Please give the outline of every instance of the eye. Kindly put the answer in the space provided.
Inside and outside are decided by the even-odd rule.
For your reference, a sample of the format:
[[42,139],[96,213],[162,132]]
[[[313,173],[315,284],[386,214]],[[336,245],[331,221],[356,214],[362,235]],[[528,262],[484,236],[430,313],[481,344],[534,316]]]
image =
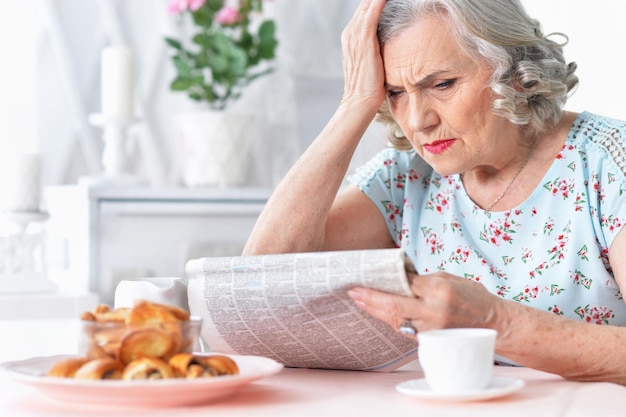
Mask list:
[[387,95],[389,98],[393,98],[398,96],[404,92],[401,90],[389,90],[387,91]]
[[440,90],[444,90],[454,85],[456,81],[455,79],[450,79],[452,80],[446,80],[435,85],[435,88]]

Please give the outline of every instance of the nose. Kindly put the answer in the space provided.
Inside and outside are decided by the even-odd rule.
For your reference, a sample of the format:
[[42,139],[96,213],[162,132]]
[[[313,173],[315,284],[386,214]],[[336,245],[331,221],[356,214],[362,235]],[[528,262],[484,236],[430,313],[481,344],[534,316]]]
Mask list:
[[412,132],[424,132],[435,126],[439,123],[439,118],[437,113],[426,98],[421,94],[414,93],[409,95],[409,114],[408,125]]

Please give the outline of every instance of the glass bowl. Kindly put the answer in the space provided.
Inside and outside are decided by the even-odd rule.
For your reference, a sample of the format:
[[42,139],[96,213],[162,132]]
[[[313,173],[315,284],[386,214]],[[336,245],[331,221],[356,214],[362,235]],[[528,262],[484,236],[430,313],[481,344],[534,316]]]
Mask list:
[[192,353],[202,351],[200,339],[200,333],[202,325],[202,318],[192,316],[189,320],[179,321],[132,323],[109,321],[100,321],[80,320],[79,355],[92,359],[104,357],[110,357],[124,364],[140,357],[154,357],[167,359],[177,353],[182,352]]

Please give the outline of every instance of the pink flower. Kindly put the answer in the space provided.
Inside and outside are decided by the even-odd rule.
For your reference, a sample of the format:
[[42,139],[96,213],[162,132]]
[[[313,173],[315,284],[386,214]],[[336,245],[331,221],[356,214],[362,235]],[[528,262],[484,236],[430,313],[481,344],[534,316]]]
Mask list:
[[182,13],[187,10],[196,11],[205,4],[206,0],[170,0],[168,7],[168,12],[174,14]]
[[226,25],[231,25],[239,22],[241,18],[238,9],[229,6],[225,6],[215,16],[216,20],[219,24]]

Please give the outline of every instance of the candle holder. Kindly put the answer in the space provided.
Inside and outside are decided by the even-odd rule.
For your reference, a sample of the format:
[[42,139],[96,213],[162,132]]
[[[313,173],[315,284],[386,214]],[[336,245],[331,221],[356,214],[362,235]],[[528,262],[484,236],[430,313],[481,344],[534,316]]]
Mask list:
[[126,138],[128,128],[139,120],[131,117],[109,116],[100,114],[91,114],[88,121],[93,125],[103,129],[103,137],[104,147],[102,157],[103,172],[99,176],[83,177],[78,181],[85,185],[113,185],[132,186],[143,185],[144,181],[129,172],[126,151]]
[[49,218],[48,213],[39,211],[7,211],[2,213],[4,220],[13,225],[13,230],[9,230],[4,234],[0,233],[0,294],[48,293],[56,291],[56,285],[47,279],[47,272],[45,250],[45,234],[43,225]]

